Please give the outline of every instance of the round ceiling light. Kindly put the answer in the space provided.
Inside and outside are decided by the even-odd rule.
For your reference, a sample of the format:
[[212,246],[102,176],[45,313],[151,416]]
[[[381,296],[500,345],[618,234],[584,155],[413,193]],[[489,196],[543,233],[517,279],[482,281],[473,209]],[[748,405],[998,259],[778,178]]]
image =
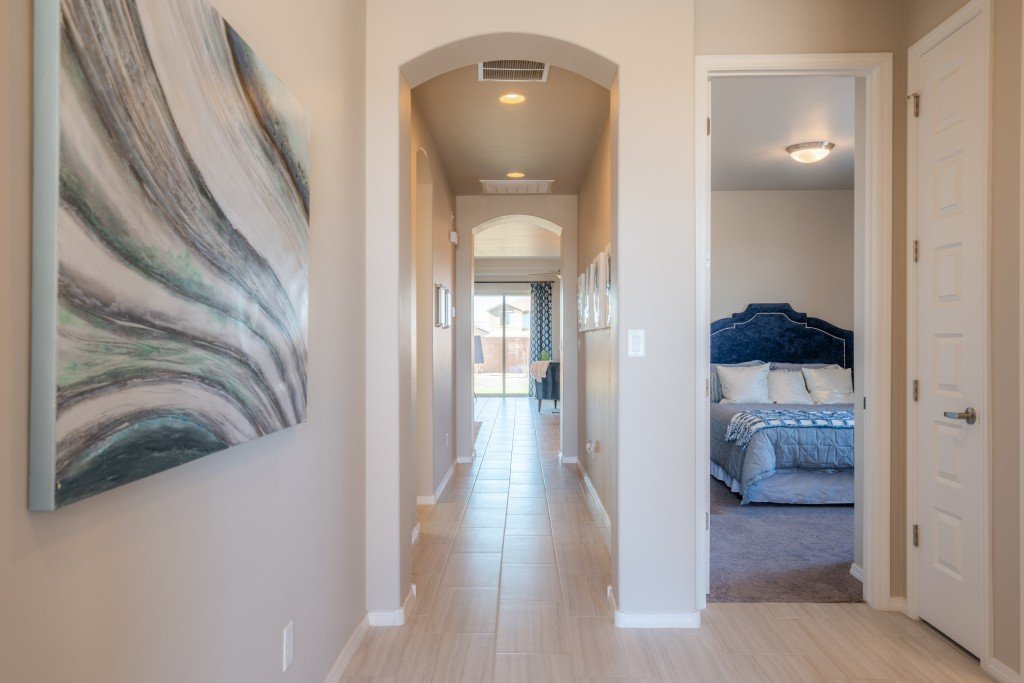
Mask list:
[[826,141],[816,141],[795,144],[788,146],[785,151],[797,162],[808,164],[817,162],[827,157],[835,146],[834,143]]
[[525,173],[521,172],[509,172],[505,175],[511,179],[520,179],[525,177]]
[[526,98],[525,96],[519,93],[513,93],[508,93],[500,96],[499,101],[505,104],[519,104],[525,102]]

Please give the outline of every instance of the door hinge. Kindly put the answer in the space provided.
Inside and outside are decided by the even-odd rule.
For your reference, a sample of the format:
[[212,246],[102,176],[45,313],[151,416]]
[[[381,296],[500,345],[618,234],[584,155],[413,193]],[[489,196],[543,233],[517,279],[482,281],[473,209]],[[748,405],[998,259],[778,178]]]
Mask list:
[[706,377],[705,382],[705,397],[708,397],[710,393],[710,379]]
[[867,408],[867,400],[866,396],[864,397],[863,398],[863,409],[866,410]]
[[919,526],[915,523],[912,528],[912,542],[914,547],[919,547]]
[[705,513],[706,517],[706,523],[705,530],[708,531],[710,530],[710,514],[711,513],[707,512]]
[[912,397],[915,402],[919,401],[919,380],[915,379],[912,383]]
[[920,254],[920,246],[918,240],[914,240],[913,245],[913,262],[919,262]]
[[711,118],[707,116],[706,123],[706,132],[709,137],[711,133]]
[[913,93],[910,95],[908,95],[908,99],[912,101],[912,107],[913,115],[916,119],[920,117],[920,97],[919,93]]

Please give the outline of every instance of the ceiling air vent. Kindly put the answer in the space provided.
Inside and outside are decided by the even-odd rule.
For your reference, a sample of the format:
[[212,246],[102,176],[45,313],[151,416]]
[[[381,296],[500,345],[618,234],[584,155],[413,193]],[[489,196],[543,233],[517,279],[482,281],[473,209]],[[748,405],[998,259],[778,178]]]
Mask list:
[[550,66],[547,63],[529,60],[513,59],[505,59],[480,62],[478,72],[480,81],[523,82],[546,82]]
[[484,194],[551,194],[553,187],[554,180],[499,180],[481,180]]

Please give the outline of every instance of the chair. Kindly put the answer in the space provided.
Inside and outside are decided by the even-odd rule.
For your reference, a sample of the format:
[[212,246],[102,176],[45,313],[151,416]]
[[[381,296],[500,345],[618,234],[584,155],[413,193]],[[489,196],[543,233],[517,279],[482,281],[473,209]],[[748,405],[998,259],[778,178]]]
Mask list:
[[538,402],[538,412],[541,412],[542,400],[553,400],[556,412],[560,398],[560,363],[557,361],[552,361],[549,365],[543,381],[534,380],[534,386],[535,396]]

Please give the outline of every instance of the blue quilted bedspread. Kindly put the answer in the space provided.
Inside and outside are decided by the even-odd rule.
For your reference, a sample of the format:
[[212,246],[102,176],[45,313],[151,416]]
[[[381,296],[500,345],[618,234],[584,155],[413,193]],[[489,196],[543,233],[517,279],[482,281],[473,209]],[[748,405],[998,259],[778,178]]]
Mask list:
[[830,406],[825,411],[819,406],[748,404],[719,404],[711,404],[711,461],[737,483],[745,501],[755,484],[780,471],[852,470],[854,466],[854,429],[853,406],[849,404]]
[[854,429],[854,414],[852,410],[785,410],[773,409],[744,411],[733,416],[726,431],[726,440],[736,442],[741,448],[745,448],[756,433],[762,429],[786,427],[795,428],[808,428],[829,427],[839,429]]

